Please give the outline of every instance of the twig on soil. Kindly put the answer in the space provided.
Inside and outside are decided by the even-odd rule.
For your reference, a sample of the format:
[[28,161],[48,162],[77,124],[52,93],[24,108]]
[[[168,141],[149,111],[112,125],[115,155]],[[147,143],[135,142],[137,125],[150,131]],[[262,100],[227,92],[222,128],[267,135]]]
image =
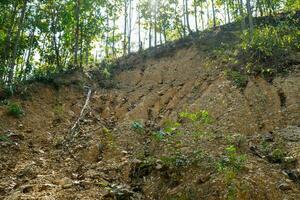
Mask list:
[[88,91],[86,100],[84,105],[77,120],[74,124],[70,130],[71,135],[77,136],[76,135],[75,133],[79,125],[81,120],[84,118],[86,113],[85,112],[85,111],[87,108],[91,97],[92,91],[91,87],[87,87],[89,90]]

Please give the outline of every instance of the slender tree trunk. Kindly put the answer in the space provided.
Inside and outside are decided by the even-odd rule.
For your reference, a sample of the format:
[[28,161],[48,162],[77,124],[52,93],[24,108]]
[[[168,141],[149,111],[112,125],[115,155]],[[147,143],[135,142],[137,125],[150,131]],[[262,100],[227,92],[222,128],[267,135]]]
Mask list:
[[11,22],[11,26],[10,26],[6,36],[5,42],[4,55],[4,63],[8,64],[9,58],[9,51],[11,44],[11,40],[12,34],[15,24],[15,20],[17,13],[17,3],[15,3],[15,5],[13,9],[12,19]]
[[183,23],[180,23],[181,21],[179,16],[178,18],[177,5],[178,4],[174,3],[174,15],[175,21],[174,19],[175,27],[177,32],[180,36],[180,38],[183,38],[182,31],[180,28],[182,28],[179,26]]
[[161,30],[159,34],[160,36],[160,45],[164,44],[163,43],[162,39],[162,35]]
[[58,20],[57,18],[58,14],[56,10],[52,10],[51,19],[52,35],[52,36],[54,47],[56,62],[57,67],[59,70],[60,72],[62,69],[60,63],[60,54],[57,42],[56,33],[57,35],[57,25],[56,25]]
[[30,35],[30,43],[27,57],[25,65],[25,72],[24,70],[23,80],[26,80],[27,75],[30,71],[31,67],[30,66],[30,60],[33,46],[35,34],[36,27],[35,26]]
[[123,55],[126,55],[127,43],[127,14],[128,16],[127,9],[127,0],[124,0],[124,15],[125,13],[124,20],[124,34],[123,38],[124,36],[123,47]]
[[226,2],[226,7],[227,13],[228,23],[231,23],[230,14],[230,12],[228,2]]
[[183,0],[183,33],[184,39],[186,36],[186,20],[185,5],[185,0]]
[[164,26],[163,31],[163,33],[165,41],[166,44],[168,40],[167,39],[166,28]]
[[132,53],[131,52],[131,33],[132,29],[131,31],[132,27],[132,0],[129,0],[129,22],[128,26],[129,24],[128,33],[128,54]]
[[138,17],[138,32],[139,46],[139,51],[143,50],[142,49],[141,34],[141,14],[139,10]]
[[112,46],[113,56],[116,57],[116,53],[115,42],[115,36],[116,22],[116,15],[114,12],[113,17],[113,27],[112,38],[113,36],[112,43],[113,41]]
[[247,8],[248,15],[249,21],[249,28],[251,40],[252,40],[253,36],[253,31],[254,27],[252,14],[252,10],[250,2],[250,0],[247,0],[246,4]]
[[213,22],[213,26],[215,29],[216,25],[216,19],[215,6],[214,0],[211,0],[212,6]]
[[89,61],[89,42],[90,41],[86,40],[85,56],[85,63],[88,67]]
[[243,7],[243,0],[240,0],[239,5],[239,9],[242,20],[241,23],[241,27],[243,31],[246,27],[245,18]]
[[74,63],[77,68],[78,64],[78,57],[79,41],[80,24],[80,0],[78,0],[76,1],[75,14],[75,19],[76,23],[75,32],[75,39],[74,56]]
[[152,46],[152,23],[150,19],[149,28],[149,48],[153,47]]
[[198,10],[197,12],[197,7],[196,0],[194,0],[194,9],[195,23],[195,28],[197,33],[198,31],[198,18],[197,14]]
[[185,0],[185,6],[186,20],[188,31],[190,34],[192,32],[190,27],[189,18],[189,13],[188,4],[188,0]]
[[155,0],[154,11],[154,46],[156,49],[157,45],[157,0]]
[[80,35],[80,69],[82,69],[83,65],[83,46],[84,38],[84,34],[82,30],[83,30],[83,25],[81,22],[80,27],[81,32]]
[[206,0],[206,4],[207,18],[207,27],[209,27],[209,22],[210,24],[209,20],[210,22],[210,17],[209,6],[209,2],[210,1]]
[[24,0],[23,4],[24,4],[21,12],[21,16],[19,21],[18,30],[16,36],[15,44],[14,46],[13,53],[11,59],[9,71],[8,78],[8,84],[11,86],[13,82],[14,73],[15,65],[16,58],[19,46],[20,36],[21,32],[23,31],[23,27],[27,6],[27,0]]
[[202,30],[204,30],[204,23],[203,12],[204,14],[203,9],[203,5],[202,1],[200,7],[201,5],[201,16],[200,14],[202,26]]
[[[109,56],[109,32],[108,30],[106,31],[105,40],[106,38],[105,43],[105,57],[108,58]],[[109,28],[109,17],[108,10],[107,8],[107,12],[106,15],[107,13],[106,20],[106,27]]]

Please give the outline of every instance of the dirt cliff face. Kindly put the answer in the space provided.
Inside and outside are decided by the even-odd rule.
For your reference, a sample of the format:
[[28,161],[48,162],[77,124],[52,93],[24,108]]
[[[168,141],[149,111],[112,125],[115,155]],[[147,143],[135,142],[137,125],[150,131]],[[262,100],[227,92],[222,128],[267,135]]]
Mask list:
[[[7,115],[5,106],[0,106],[0,135],[6,135],[9,141],[0,141],[0,199],[222,199],[230,198],[231,192],[238,199],[300,199],[299,186],[300,179],[298,162],[299,157],[300,91],[300,74],[299,70],[284,76],[278,76],[271,83],[259,77],[249,77],[247,86],[241,89],[226,77],[222,63],[210,60],[194,47],[177,50],[174,55],[157,59],[141,60],[127,70],[120,72],[113,78],[117,87],[110,89],[93,88],[93,93],[86,116],[81,122],[75,138],[71,137],[69,131],[73,124],[77,119],[84,103],[86,92],[82,86],[88,84],[76,79],[56,89],[50,86],[37,84],[30,87],[26,99],[15,98],[10,101],[20,102],[26,114],[22,118],[16,119]],[[212,119],[210,124],[201,126],[201,134],[195,135],[187,122],[182,122],[181,130],[185,134],[173,135],[161,141],[152,140],[152,133],[159,130],[169,121],[180,121],[178,113],[183,111],[196,112],[206,110]],[[226,149],[232,143],[238,148],[237,153],[247,157],[242,170],[235,174],[233,180],[217,169]],[[140,121],[144,127],[143,133],[136,133],[131,127],[134,120]],[[164,161],[164,157],[174,158],[176,163]],[[180,158],[175,157],[180,152]],[[194,159],[200,154],[200,159]],[[231,137],[233,141],[228,142]]]

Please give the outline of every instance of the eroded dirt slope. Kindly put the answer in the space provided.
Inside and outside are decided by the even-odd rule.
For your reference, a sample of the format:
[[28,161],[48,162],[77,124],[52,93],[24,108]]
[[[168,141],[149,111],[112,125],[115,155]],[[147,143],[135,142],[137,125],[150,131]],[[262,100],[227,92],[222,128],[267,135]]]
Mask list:
[[[5,106],[0,107],[0,134],[8,136],[9,141],[0,141],[0,199],[161,199],[225,199],[230,197],[230,186],[224,175],[216,169],[219,162],[224,154],[224,149],[229,145],[228,138],[233,137],[239,153],[247,156],[245,165],[234,179],[235,192],[234,196],[238,199],[300,199],[300,178],[298,161],[300,154],[300,72],[297,70],[285,76],[279,76],[270,83],[259,77],[250,77],[246,88],[240,89],[225,77],[222,64],[210,60],[194,47],[177,50],[174,55],[155,59],[144,60],[115,76],[114,80],[117,86],[111,89],[102,89],[87,81],[83,81],[83,75],[72,75],[72,81],[66,80],[63,86],[55,89],[51,86],[36,84],[29,89],[26,99],[17,98],[12,100],[21,102],[26,114],[18,120],[7,115]],[[196,112],[202,110],[207,110],[212,119],[212,123],[202,126],[205,135],[197,137],[189,133],[160,141],[154,140],[152,134],[162,128],[167,120],[180,121],[177,114],[182,111]],[[70,136],[69,130],[77,119],[85,100],[86,91],[84,85],[93,86],[93,91],[87,114],[80,124],[75,136]],[[179,153],[181,157],[175,158],[175,162],[184,160],[184,164],[171,166],[162,159]],[[145,127],[142,134],[134,132],[131,127],[134,120],[139,120]],[[274,150],[282,151],[279,160],[268,154]],[[189,132],[189,123],[182,122],[182,129]],[[201,159],[194,160],[201,153]]]

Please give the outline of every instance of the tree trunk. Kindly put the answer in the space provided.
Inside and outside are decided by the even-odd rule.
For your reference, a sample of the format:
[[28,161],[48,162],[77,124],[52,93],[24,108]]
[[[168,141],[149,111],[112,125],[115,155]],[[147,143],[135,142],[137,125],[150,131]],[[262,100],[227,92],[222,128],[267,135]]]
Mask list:
[[21,15],[18,27],[18,29],[17,33],[14,47],[12,57],[11,59],[9,72],[8,77],[8,84],[11,86],[13,82],[14,73],[15,65],[16,58],[19,46],[20,35],[23,30],[24,21],[27,7],[27,0],[24,0],[24,4],[21,13]]
[[[105,41],[105,57],[108,58],[109,56],[109,32],[107,29],[105,37],[106,40]],[[109,19],[108,8],[106,12],[107,16],[106,14],[106,27],[108,30],[109,26]]]
[[185,0],[185,6],[186,20],[188,31],[190,34],[192,32],[190,26],[189,19],[189,15],[188,2],[189,1]]
[[213,26],[215,29],[216,25],[216,19],[215,6],[214,0],[211,0],[212,6],[213,22]]
[[198,20],[197,11],[198,13],[197,9],[196,0],[194,0],[194,9],[195,23],[195,27],[197,33],[198,31]]
[[254,26],[253,22],[252,11],[251,7],[250,0],[247,0],[246,4],[247,8],[248,15],[249,21],[249,25],[250,37],[252,41],[253,36],[253,32]]
[[239,9],[242,20],[241,23],[241,29],[244,30],[246,28],[245,17],[243,9],[243,0],[240,0],[239,5]]
[[183,26],[182,24],[183,28],[182,26],[183,30],[183,35],[185,39],[186,36],[186,20],[185,5],[185,0],[183,0]]
[[90,42],[86,41],[85,55],[85,63],[88,67],[89,61],[89,43]]
[[83,47],[84,37],[82,29],[83,31],[83,25],[81,22],[80,27],[81,32],[80,35],[80,66],[81,70],[83,66]]
[[204,30],[204,23],[203,12],[204,14],[203,9],[203,4],[201,1],[201,16],[200,14],[202,26],[202,30]]
[[151,31],[152,33],[152,23],[150,19],[149,28],[149,48],[151,48],[152,44],[152,36],[150,35],[152,35]]
[[207,27],[209,27],[210,14],[209,11],[209,2],[210,1],[206,0],[206,4],[207,18]]
[[226,7],[228,20],[228,23],[231,23],[230,14],[230,12],[228,2],[226,2]]
[[124,0],[124,15],[125,13],[124,20],[124,33],[123,38],[124,36],[123,45],[123,55],[126,55],[127,43],[127,0]]
[[132,0],[129,0],[129,22],[128,26],[129,24],[128,33],[128,54],[130,54],[131,50],[131,36],[132,20]]
[[139,10],[138,17],[138,33],[139,47],[139,51],[143,50],[142,49],[141,34],[141,14]]
[[75,39],[74,56],[74,63],[77,68],[78,64],[78,57],[79,41],[80,24],[80,0],[78,0],[76,1],[75,14],[76,27],[75,30]]
[[157,45],[157,0],[155,0],[154,11],[154,46],[156,49]]
[[116,57],[116,53],[115,42],[115,35],[116,21],[116,15],[114,11],[113,18],[113,29],[112,36],[113,38],[112,43],[113,41],[112,46],[113,56]]
[[165,41],[166,44],[167,42],[167,37],[166,30],[167,29],[163,28],[163,33]]
[[35,28],[36,30],[35,26],[30,35],[30,43],[27,57],[25,65],[25,72],[24,70],[23,80],[27,80],[26,79],[27,74],[30,72],[30,59],[32,51],[33,43],[35,35]]
[[164,44],[163,43],[162,39],[162,35],[161,30],[159,34],[160,36],[160,45]]
[[53,10],[52,11],[51,18],[52,36],[54,47],[56,62],[57,67],[59,70],[60,72],[62,69],[60,63],[60,56],[59,49],[57,43],[56,37],[57,31],[56,25],[58,20],[57,19],[58,14],[57,11]]
[[11,40],[12,34],[15,24],[15,20],[17,13],[17,3],[15,3],[15,5],[13,9],[12,19],[11,22],[11,26],[10,26],[6,36],[5,42],[4,55],[4,63],[8,64],[9,58],[9,52],[11,44]]

